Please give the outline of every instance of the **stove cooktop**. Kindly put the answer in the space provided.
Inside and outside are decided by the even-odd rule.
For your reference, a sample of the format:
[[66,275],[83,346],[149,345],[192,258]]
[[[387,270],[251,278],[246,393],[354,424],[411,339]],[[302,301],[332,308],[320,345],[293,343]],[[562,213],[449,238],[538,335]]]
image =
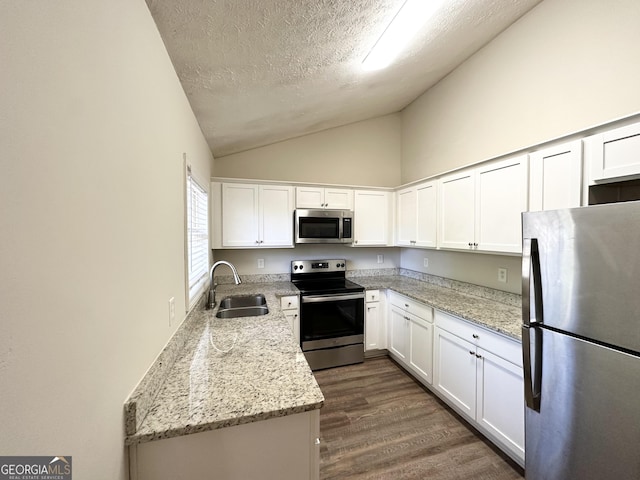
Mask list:
[[303,280],[293,281],[294,285],[300,290],[302,294],[326,294],[339,293],[362,292],[366,289],[360,285],[344,278],[340,279],[336,279]]
[[321,260],[299,260],[291,262],[291,281],[300,290],[302,294],[324,294],[358,292],[363,292],[364,288],[356,283],[346,279],[346,259],[323,259]]

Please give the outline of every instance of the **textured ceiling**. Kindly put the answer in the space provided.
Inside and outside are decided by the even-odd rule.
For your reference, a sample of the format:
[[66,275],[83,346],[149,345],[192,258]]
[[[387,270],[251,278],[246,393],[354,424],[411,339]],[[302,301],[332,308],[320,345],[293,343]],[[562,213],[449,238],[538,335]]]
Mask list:
[[362,70],[361,62],[404,0],[146,0],[191,105],[213,153],[217,157],[377,116],[399,111],[538,3],[541,0],[447,0],[417,36],[412,44],[390,67],[381,71],[367,72]]

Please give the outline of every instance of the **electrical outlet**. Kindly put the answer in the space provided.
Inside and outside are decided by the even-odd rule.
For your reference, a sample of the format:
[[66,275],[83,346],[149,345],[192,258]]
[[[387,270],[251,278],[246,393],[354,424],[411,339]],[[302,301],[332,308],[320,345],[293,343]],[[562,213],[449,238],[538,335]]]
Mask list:
[[380,264],[384,263],[384,256],[382,255],[377,255],[377,263]]
[[430,267],[429,266],[429,262],[428,258],[425,257],[423,260],[423,266],[426,268]]
[[169,325],[170,327],[173,323],[175,319],[175,298],[171,297],[168,302],[169,306]]
[[258,259],[257,262],[257,268],[261,269],[264,268],[264,259]]
[[507,281],[507,269],[505,268],[498,268],[498,281],[504,283],[508,282]]

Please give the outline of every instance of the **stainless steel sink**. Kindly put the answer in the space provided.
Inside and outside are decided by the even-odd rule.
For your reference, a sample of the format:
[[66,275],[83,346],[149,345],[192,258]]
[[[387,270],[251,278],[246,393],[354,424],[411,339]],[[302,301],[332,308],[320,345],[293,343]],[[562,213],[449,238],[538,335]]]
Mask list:
[[266,297],[262,294],[258,294],[256,295],[242,295],[226,297],[220,303],[219,309],[216,315],[217,318],[234,318],[248,316],[258,316],[267,314],[269,311],[266,305]]
[[259,316],[267,314],[269,312],[268,307],[264,306],[255,306],[253,307],[244,307],[224,309],[219,309],[215,316],[218,318],[233,318],[251,316]]
[[220,303],[220,309],[241,308],[245,307],[249,307],[266,306],[266,297],[262,294],[257,294],[255,295],[241,295],[225,297]]

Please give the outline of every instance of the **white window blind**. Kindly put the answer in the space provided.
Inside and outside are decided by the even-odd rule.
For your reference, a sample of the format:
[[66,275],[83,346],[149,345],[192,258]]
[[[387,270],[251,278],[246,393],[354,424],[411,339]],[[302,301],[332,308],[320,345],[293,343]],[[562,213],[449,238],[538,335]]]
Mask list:
[[189,165],[187,171],[187,258],[189,305],[191,306],[203,289],[207,281],[209,257],[208,250],[208,204],[207,191],[199,185],[192,175]]

